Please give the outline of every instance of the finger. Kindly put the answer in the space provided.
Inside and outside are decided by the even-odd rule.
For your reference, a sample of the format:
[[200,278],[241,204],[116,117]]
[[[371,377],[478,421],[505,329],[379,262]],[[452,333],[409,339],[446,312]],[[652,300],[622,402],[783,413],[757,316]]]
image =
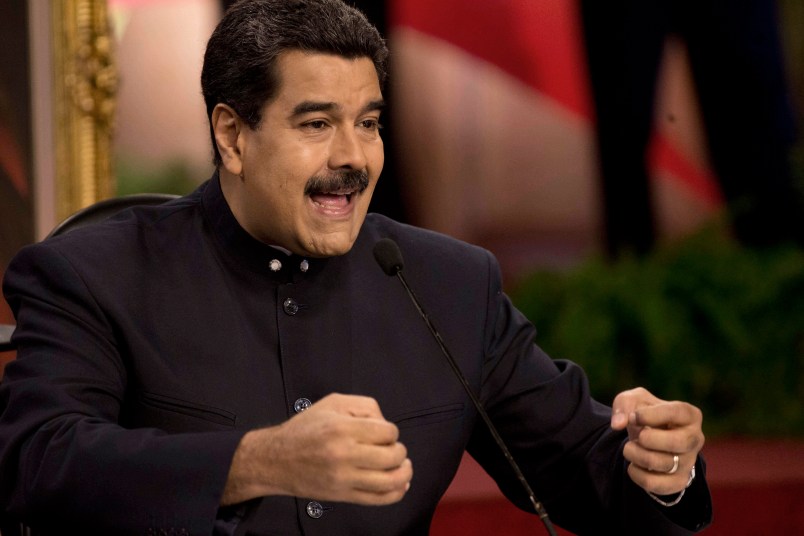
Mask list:
[[[319,445],[319,449],[313,449],[310,456],[317,456],[340,460],[349,461],[354,457],[354,450],[358,445],[389,446],[396,444],[399,436],[399,431],[395,424],[383,420],[370,418],[357,418],[330,412],[318,413],[314,414],[306,412],[293,417],[290,422],[296,419],[308,419],[301,428],[311,428],[307,432],[311,441]],[[308,426],[311,419],[316,419]]]
[[383,446],[367,445],[356,445],[351,451],[351,462],[355,467],[366,470],[391,470],[399,467],[407,458],[407,450],[403,444],[397,442],[392,445]]
[[640,387],[619,393],[615,398],[612,404],[612,412],[611,427],[616,430],[624,429],[628,425],[630,417],[639,409],[651,405],[664,402],[657,398],[644,388]]
[[611,423],[611,427],[615,430],[622,430],[627,426],[628,422],[628,415],[621,410],[614,410],[612,414]]
[[656,451],[643,448],[640,444],[633,442],[628,442],[623,451],[624,458],[632,464],[639,466],[642,469],[650,472],[664,474],[674,474],[682,470],[687,466],[691,467],[694,463],[696,459],[695,455],[685,454],[677,454],[669,452]]
[[357,417],[374,418],[382,419],[383,416],[378,403],[374,398],[357,395],[346,395],[337,393],[333,393],[323,398],[315,405],[319,405],[331,410]]
[[389,504],[399,501],[410,488],[413,471],[411,461],[407,460],[405,464],[392,471],[356,471],[349,474],[349,478],[341,481],[340,486],[320,487],[312,494],[303,494],[321,500],[355,503],[369,505],[380,505]]
[[668,495],[677,493],[686,488],[690,476],[691,466],[680,467],[677,472],[671,475],[664,473],[660,473],[648,471],[633,463],[629,465],[627,470],[630,478],[639,486],[648,491],[660,495]]
[[411,485],[407,484],[403,489],[391,491],[383,493],[371,492],[359,490],[353,490],[348,497],[337,499],[340,501],[373,506],[379,506],[392,504],[401,500],[409,489]]
[[699,426],[691,425],[683,428],[669,429],[650,428],[650,427],[643,428],[636,437],[636,442],[646,449],[674,454],[693,453],[697,454],[703,446],[705,439],[702,431]]
[[333,468],[344,468],[348,470],[356,469],[365,470],[391,470],[400,466],[407,457],[407,449],[400,443],[395,443],[388,445],[379,445],[358,443],[348,438],[343,440],[333,440],[321,444],[315,455],[323,465]]
[[344,477],[342,489],[338,490],[333,493],[322,492],[318,498],[329,500],[337,500],[343,502],[353,502],[363,504],[388,504],[400,500],[409,489],[413,473],[412,462],[407,458],[400,466],[392,470],[384,471],[357,470],[348,473],[348,478]]
[[636,424],[639,426],[647,426],[657,428],[666,428],[681,427],[693,424],[700,424],[702,421],[702,413],[698,408],[690,404],[682,402],[667,402],[654,405],[638,408],[636,412]]
[[375,445],[392,445],[397,442],[399,435],[399,429],[395,424],[381,419],[373,418],[349,418],[346,425],[349,429],[345,432],[352,437],[356,443]]
[[358,479],[353,485],[353,489],[360,492],[365,492],[383,495],[397,493],[405,493],[409,488],[413,473],[412,464],[411,459],[405,459],[404,462],[394,469],[385,471],[361,471],[356,474]]

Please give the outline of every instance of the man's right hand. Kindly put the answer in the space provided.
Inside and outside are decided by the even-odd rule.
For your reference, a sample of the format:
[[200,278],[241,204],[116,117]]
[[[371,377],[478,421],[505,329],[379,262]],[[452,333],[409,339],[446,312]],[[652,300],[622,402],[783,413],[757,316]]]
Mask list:
[[289,495],[323,500],[373,505],[391,504],[400,500],[409,488],[412,475],[412,465],[404,445],[398,442],[399,432],[394,424],[384,419],[375,399],[362,396],[331,394],[280,425],[251,431],[244,436],[235,452],[221,503],[227,505],[266,495]]

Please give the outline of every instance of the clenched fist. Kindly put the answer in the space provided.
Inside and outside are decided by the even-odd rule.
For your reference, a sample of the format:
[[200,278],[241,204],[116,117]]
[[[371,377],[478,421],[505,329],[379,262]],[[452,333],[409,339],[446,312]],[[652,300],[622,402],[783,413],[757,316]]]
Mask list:
[[221,504],[232,504],[257,497],[271,495],[289,495],[334,501],[373,505],[383,505],[400,501],[410,486],[413,468],[406,449],[398,440],[399,432],[394,424],[384,419],[376,400],[362,396],[331,394],[280,425],[251,431],[245,435],[235,453]]

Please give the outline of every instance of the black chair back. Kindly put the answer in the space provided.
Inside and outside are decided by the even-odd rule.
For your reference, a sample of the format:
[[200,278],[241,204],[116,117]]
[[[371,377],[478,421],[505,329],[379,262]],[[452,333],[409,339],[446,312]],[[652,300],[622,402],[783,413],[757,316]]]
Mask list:
[[[179,196],[173,194],[157,193],[142,193],[123,196],[100,201],[95,203],[76,212],[61,222],[48,234],[46,238],[62,235],[94,223],[102,221],[124,209],[135,206],[156,205],[175,199]],[[0,324],[0,352],[15,350],[11,339],[14,329],[13,325]]]
[[177,195],[161,193],[141,193],[107,199],[95,203],[76,212],[61,222],[48,234],[46,238],[62,235],[85,226],[102,221],[128,207],[147,205],[158,205],[177,198]]

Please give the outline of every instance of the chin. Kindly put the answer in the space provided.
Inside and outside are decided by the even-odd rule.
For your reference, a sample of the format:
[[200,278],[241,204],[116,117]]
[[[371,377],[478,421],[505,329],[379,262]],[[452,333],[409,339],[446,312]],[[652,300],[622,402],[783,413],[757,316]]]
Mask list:
[[354,240],[341,240],[337,241],[329,241],[322,243],[314,243],[308,244],[307,251],[307,255],[313,257],[318,258],[333,257],[343,255],[349,252],[354,244]]
[[356,225],[354,221],[346,222],[340,222],[336,225],[319,226],[318,228],[309,229],[305,234],[300,236],[301,240],[300,245],[307,255],[312,257],[319,258],[340,256],[349,252],[352,248],[359,234],[360,228],[363,222],[364,218],[360,218],[360,225]]

